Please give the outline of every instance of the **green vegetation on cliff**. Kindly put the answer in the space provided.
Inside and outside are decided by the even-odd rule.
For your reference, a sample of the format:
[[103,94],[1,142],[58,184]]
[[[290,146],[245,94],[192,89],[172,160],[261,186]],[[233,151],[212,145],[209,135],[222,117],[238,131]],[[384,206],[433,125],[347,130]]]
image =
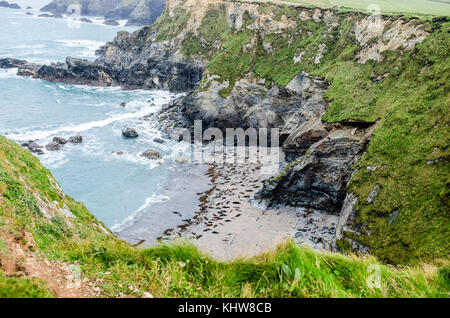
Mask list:
[[[145,290],[157,297],[448,297],[450,291],[448,262],[442,262],[431,265],[422,264],[412,267],[396,268],[378,263],[375,258],[315,252],[288,242],[274,251],[251,259],[222,263],[203,255],[190,245],[164,246],[148,249],[132,247],[101,228],[101,224],[80,204],[63,194],[50,174],[29,151],[0,136],[0,237],[20,237],[19,244],[25,246],[32,240],[20,234],[25,231],[31,234],[38,247],[32,251],[38,256],[80,266],[82,277],[97,282],[103,296],[116,297],[119,293],[140,297]],[[51,297],[53,292],[37,279],[31,279],[26,276],[10,275],[2,268],[3,263],[0,267],[0,297]],[[0,257],[8,253],[8,245],[0,240]],[[59,212],[62,207],[73,213],[74,217],[67,217]],[[377,289],[377,276],[381,285]]]
[[[383,33],[370,39],[363,46],[355,36],[355,25],[367,18],[364,14],[328,10],[332,15],[327,17],[324,10],[318,18],[312,18],[314,10],[290,6],[256,5],[260,14],[271,14],[269,18],[286,26],[279,32],[267,32],[258,27],[249,12],[245,12],[241,29],[223,28],[223,22],[216,30],[214,21],[224,21],[226,10],[222,5],[210,7],[196,33],[190,32],[183,44],[186,58],[200,57],[209,61],[206,74],[214,75],[217,81],[229,83],[227,87],[220,91],[220,96],[226,98],[236,82],[250,72],[265,80],[267,86],[274,84],[285,86],[301,71],[328,79],[331,85],[326,95],[330,105],[322,120],[331,123],[351,120],[378,124],[367,151],[358,163],[349,188],[359,199],[356,207],[358,214],[356,221],[362,228],[360,235],[346,233],[347,237],[354,239],[369,247],[372,253],[385,262],[397,264],[411,263],[439,258],[448,258],[450,249],[449,166],[450,117],[449,108],[450,57],[448,51],[450,44],[450,23],[447,18],[435,18],[428,21],[395,16],[382,18],[385,23]],[[395,41],[413,41],[417,35],[413,34],[402,39],[389,38],[390,34],[400,31],[406,25],[421,31],[425,39],[411,50]],[[362,50],[385,45],[397,48],[367,53]],[[367,202],[366,197],[377,187],[378,195],[372,203]],[[210,84],[203,81],[199,90],[207,90]],[[367,57],[371,54],[379,55],[378,61]],[[300,16],[306,10],[310,18]],[[217,39],[213,46],[212,35]]]

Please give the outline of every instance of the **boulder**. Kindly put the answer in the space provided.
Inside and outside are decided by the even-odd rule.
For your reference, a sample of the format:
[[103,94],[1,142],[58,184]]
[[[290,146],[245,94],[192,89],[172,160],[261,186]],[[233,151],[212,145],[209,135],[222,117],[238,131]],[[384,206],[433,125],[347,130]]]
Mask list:
[[127,129],[122,131],[122,135],[126,138],[137,138],[139,136],[135,129],[131,128],[127,128]]
[[52,141],[52,142],[48,144],[45,146],[46,150],[51,151],[57,151],[61,150],[61,144],[57,143],[59,142]]
[[76,135],[69,138],[68,141],[70,143],[75,144],[79,144],[83,142],[83,138],[80,134],[76,134]]
[[17,74],[17,75],[22,76],[29,76],[33,77],[37,75],[37,71],[33,69],[29,68],[24,68],[22,67],[18,69]]
[[141,156],[151,160],[155,160],[162,159],[162,156],[160,152],[155,150],[149,149],[151,150],[147,150],[141,154]]
[[54,137],[52,142],[59,143],[57,144],[63,145],[67,143],[68,141],[65,139],[61,137]]

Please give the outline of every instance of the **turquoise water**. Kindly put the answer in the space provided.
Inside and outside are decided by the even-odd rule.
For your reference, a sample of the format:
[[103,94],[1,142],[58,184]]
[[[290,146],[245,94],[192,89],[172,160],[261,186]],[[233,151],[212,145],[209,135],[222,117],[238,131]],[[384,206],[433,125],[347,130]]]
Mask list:
[[[117,88],[101,88],[53,83],[15,76],[16,70],[0,70],[0,133],[17,142],[37,139],[40,146],[49,143],[54,136],[69,137],[79,132],[85,140],[81,145],[65,145],[60,152],[47,152],[39,157],[44,165],[49,168],[66,193],[85,204],[96,216],[108,226],[117,229],[124,220],[138,214],[154,202],[168,199],[158,194],[169,174],[177,167],[172,159],[180,155],[178,147],[174,142],[168,141],[161,145],[152,140],[160,135],[152,121],[145,121],[142,117],[157,110],[176,96],[165,91],[124,91]],[[7,57],[20,58],[39,63],[64,60],[66,56],[95,59],[94,51],[121,30],[133,31],[133,28],[103,26],[100,22],[92,24],[74,22],[67,19],[37,18],[37,10],[16,10],[0,8],[0,58]],[[159,164],[143,158],[139,154],[148,149],[158,149],[164,157]],[[139,138],[132,140],[122,139],[121,130],[127,127],[133,127],[140,133]],[[23,7],[29,5],[39,9],[47,1],[16,1]],[[36,16],[25,15],[25,11],[32,11]],[[127,107],[119,106],[124,101]],[[115,153],[124,152],[123,156]]]

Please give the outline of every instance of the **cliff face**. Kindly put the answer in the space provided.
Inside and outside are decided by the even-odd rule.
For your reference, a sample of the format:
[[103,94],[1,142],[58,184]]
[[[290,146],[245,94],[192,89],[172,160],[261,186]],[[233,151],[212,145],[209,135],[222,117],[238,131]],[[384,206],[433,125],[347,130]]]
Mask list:
[[158,18],[162,11],[165,3],[164,0],[54,0],[39,10],[46,12],[51,12],[55,14],[65,14],[72,4],[81,4],[81,15],[99,16],[103,16],[107,19],[121,20],[124,19],[128,20],[128,25],[150,25]]
[[448,54],[450,24],[445,17],[424,21],[412,18],[380,16],[369,16],[359,13],[264,4],[221,1],[171,0],[155,23],[133,33],[122,32],[101,50],[99,59],[94,63],[71,59],[65,63],[30,69],[36,76],[49,80],[108,85],[128,87],[159,88],[190,92],[187,96],[166,107],[159,117],[163,128],[169,130],[175,127],[191,127],[195,119],[202,119],[204,128],[280,127],[281,141],[290,161],[277,175],[268,180],[255,199],[267,205],[292,205],[340,216],[334,248],[342,250],[349,248],[370,251],[384,260],[395,263],[402,263],[421,258],[447,257],[450,249],[447,175],[450,153],[447,140],[449,135],[448,90],[450,61]]
[[[418,258],[448,255],[449,236],[441,230],[449,227],[448,203],[445,199],[445,178],[441,169],[448,168],[448,149],[439,136],[448,136],[448,114],[443,107],[448,101],[448,35],[449,24],[445,18],[426,22],[411,18],[376,16],[338,11],[248,3],[213,1],[169,1],[163,14],[154,26],[145,28],[133,34],[121,34],[112,42],[107,44],[99,62],[127,71],[138,65],[153,83],[145,86],[168,88],[171,79],[180,76],[179,70],[195,64],[199,71],[182,77],[196,89],[186,97],[167,107],[160,118],[166,128],[179,126],[192,127],[193,120],[202,119],[205,127],[280,127],[284,149],[291,161],[278,175],[268,180],[257,196],[258,200],[268,205],[284,204],[310,208],[341,217],[334,248],[367,250],[390,262],[399,263]],[[169,61],[170,68],[159,67],[163,60]]]

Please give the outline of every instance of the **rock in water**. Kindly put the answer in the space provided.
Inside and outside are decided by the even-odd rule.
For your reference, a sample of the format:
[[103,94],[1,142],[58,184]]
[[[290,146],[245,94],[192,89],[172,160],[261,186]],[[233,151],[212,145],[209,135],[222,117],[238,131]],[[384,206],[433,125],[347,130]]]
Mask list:
[[137,138],[139,136],[135,129],[131,128],[127,128],[126,130],[122,131],[122,135],[126,138]]
[[27,148],[33,153],[35,153],[39,155],[44,154],[43,150],[41,149],[44,148],[33,141],[31,139],[30,141],[22,143],[21,146]]
[[67,143],[68,141],[65,139],[61,137],[54,137],[53,140],[53,142],[57,143],[61,145],[63,145]]
[[141,156],[151,160],[155,160],[162,159],[162,157],[161,153],[155,150],[150,149],[141,154]]
[[58,142],[52,141],[52,142],[46,145],[45,148],[49,151],[57,151],[61,150],[61,146]]
[[120,103],[121,108],[122,107],[125,107],[127,105],[125,104],[127,103],[124,102]]
[[163,139],[159,138],[157,138],[153,139],[154,142],[159,143],[161,144],[165,142]]
[[76,135],[69,138],[68,142],[74,144],[78,144],[82,143],[83,139],[81,135],[80,134],[76,134]]
[[105,20],[103,23],[103,24],[111,26],[117,26],[120,24],[116,21],[112,20],[107,19],[109,20]]

